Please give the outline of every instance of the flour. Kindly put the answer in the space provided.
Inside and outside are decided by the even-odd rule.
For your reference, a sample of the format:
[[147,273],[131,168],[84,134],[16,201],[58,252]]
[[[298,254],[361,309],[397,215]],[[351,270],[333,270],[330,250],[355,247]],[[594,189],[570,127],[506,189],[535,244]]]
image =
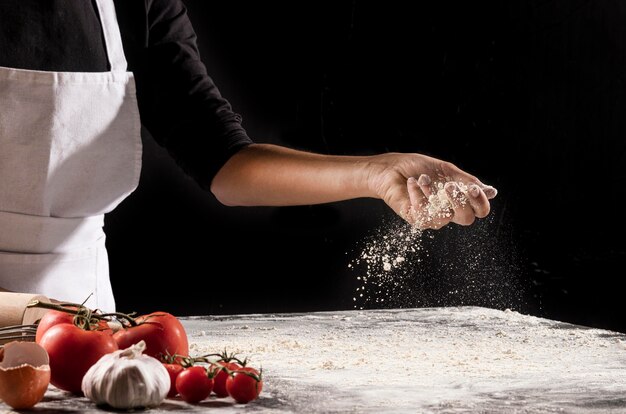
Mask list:
[[357,279],[360,285],[356,288],[353,300],[355,308],[361,309],[378,304],[382,304],[394,297],[393,291],[404,288],[404,278],[408,276],[406,264],[411,263],[418,263],[422,260],[419,256],[422,246],[423,231],[411,227],[402,221],[380,227],[366,242],[357,258],[347,266],[359,272]]
[[[428,198],[428,204],[425,210],[425,216],[420,216],[418,213],[418,226],[423,227],[423,223],[440,218],[450,218],[452,215],[452,207],[453,207],[445,187],[444,183],[440,182],[434,185],[435,190]],[[462,183],[458,183],[451,192],[452,197],[456,200],[460,206],[465,206],[468,202],[468,187]]]
[[[424,231],[420,229],[424,223],[443,218],[449,218],[452,213],[452,206],[444,184],[440,182],[432,186],[436,190],[429,197],[428,204],[421,214],[416,214],[418,220],[415,226],[411,227],[402,223],[391,226],[385,226],[378,230],[374,236],[369,239],[358,258],[348,265],[351,269],[363,262],[367,265],[367,274],[359,278],[364,284],[356,290],[362,292],[366,289],[368,281],[376,279],[375,284],[380,286],[391,281],[380,275],[380,271],[389,272],[402,269],[408,255],[414,256],[418,252],[422,250],[421,242]],[[459,182],[451,194],[462,205],[467,204],[468,190],[467,186]],[[416,263],[421,262],[420,258],[416,256]],[[385,298],[374,298],[380,301]]]
[[[499,223],[494,223],[493,214],[486,219],[478,220],[471,226],[465,227],[452,224],[440,230],[420,230],[395,217],[385,222],[367,238],[350,254],[352,258],[348,265],[355,276],[354,294],[351,298],[355,309],[474,305],[502,308],[524,309],[533,305],[527,305],[529,287],[523,276],[514,240],[508,237],[507,228]],[[442,218],[449,214],[451,206],[445,184],[438,183],[432,187],[437,190],[429,197],[429,203],[422,216],[425,221]],[[469,188],[461,183],[453,189],[453,195],[460,205],[468,203]]]
[[[413,310],[330,312],[302,316],[255,316],[208,322],[212,328],[210,337],[203,336],[185,321],[189,333],[191,354],[202,354],[226,349],[252,356],[252,366],[264,366],[268,393],[293,394],[313,386],[331,389],[349,396],[344,403],[364,406],[362,410],[336,405],[327,407],[322,404],[341,404],[342,399],[325,401],[324,393],[316,397],[322,401],[310,406],[309,412],[378,412],[385,408],[394,412],[431,412],[446,405],[446,412],[504,412],[500,409],[472,411],[491,399],[510,404],[512,412],[554,412],[553,408],[564,408],[565,402],[581,393],[602,400],[602,393],[616,392],[619,398],[626,390],[626,358],[623,347],[625,336],[596,329],[575,329],[571,326],[514,312],[480,308],[427,308]],[[543,409],[533,410],[531,404],[541,404]],[[250,330],[240,330],[241,323],[249,326]],[[273,385],[280,379],[280,388]]]

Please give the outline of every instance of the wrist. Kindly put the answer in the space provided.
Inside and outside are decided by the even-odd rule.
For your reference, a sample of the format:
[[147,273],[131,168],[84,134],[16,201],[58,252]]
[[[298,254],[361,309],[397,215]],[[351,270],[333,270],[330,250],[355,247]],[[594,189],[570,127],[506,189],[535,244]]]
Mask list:
[[376,198],[381,198],[380,191],[385,176],[388,172],[388,165],[385,161],[385,154],[381,155],[375,155],[366,157],[362,160],[361,177],[362,182],[361,185],[364,193],[363,197]]

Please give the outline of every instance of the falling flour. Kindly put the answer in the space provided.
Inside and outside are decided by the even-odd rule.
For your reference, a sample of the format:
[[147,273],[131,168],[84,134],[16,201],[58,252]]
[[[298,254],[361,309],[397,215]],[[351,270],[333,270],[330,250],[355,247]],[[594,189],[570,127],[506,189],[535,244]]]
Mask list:
[[[421,214],[416,214],[418,220],[415,226],[409,226],[403,223],[383,226],[374,236],[369,239],[358,258],[349,264],[350,268],[358,267],[362,262],[366,267],[365,274],[356,278],[363,283],[356,289],[357,295],[352,299],[355,303],[367,293],[371,293],[373,289],[378,296],[364,299],[365,303],[372,300],[377,303],[385,302],[385,294],[381,291],[390,284],[396,287],[401,287],[402,279],[396,276],[407,276],[403,269],[406,264],[417,263],[421,262],[419,255],[423,248],[421,243],[424,231],[420,229],[424,223],[440,218],[448,218],[451,214],[451,205],[443,183],[438,183],[434,186],[437,190],[430,195],[428,204]],[[461,184],[460,189],[465,195],[460,197],[462,203],[466,203],[467,187]],[[456,191],[452,196],[459,197]],[[358,308],[363,309],[363,305]]]
[[422,249],[421,241],[423,232],[402,223],[397,223],[379,229],[376,234],[367,241],[359,256],[349,264],[349,268],[361,270],[357,279],[361,284],[356,289],[353,299],[356,308],[362,309],[370,305],[382,303],[389,299],[389,290],[395,288],[402,289],[404,280],[407,263],[419,263],[422,259],[418,256]]
[[[492,218],[477,221],[472,226],[466,227],[451,225],[437,231],[420,229],[394,217],[386,222],[365,239],[352,254],[353,258],[348,265],[355,275],[356,284],[352,301],[355,309],[460,305],[476,305],[500,308],[522,308],[527,289],[520,282],[520,268],[515,247],[502,238],[503,228],[495,229]],[[452,207],[444,183],[433,184],[435,191],[429,197],[429,203],[418,217],[418,222],[422,223],[450,217]],[[460,206],[468,203],[468,187],[458,183],[452,190],[452,196]]]

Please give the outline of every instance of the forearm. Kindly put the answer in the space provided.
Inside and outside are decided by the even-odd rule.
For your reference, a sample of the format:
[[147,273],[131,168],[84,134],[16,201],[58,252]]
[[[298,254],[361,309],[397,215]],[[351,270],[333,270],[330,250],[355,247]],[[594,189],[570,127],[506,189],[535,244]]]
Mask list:
[[232,206],[251,206],[255,205],[274,206],[316,204],[362,197],[376,197],[375,193],[368,188],[369,157],[345,156],[330,156],[309,153],[266,144],[253,144],[243,149],[236,154],[222,167],[213,180],[211,190],[221,203]]

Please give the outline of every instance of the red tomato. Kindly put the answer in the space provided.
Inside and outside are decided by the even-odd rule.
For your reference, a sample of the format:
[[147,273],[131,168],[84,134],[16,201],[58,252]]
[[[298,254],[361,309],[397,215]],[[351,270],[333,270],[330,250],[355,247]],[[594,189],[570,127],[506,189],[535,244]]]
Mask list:
[[173,364],[163,363],[164,366],[168,372],[171,381],[171,385],[170,390],[166,398],[171,398],[175,397],[178,393],[176,389],[176,380],[178,376],[185,368],[178,364]]
[[[226,382],[230,375],[225,370],[220,367],[213,366],[212,369],[216,370],[219,369],[219,371],[214,378],[214,386],[213,391],[217,396],[221,398],[228,397],[229,394],[226,388]],[[239,364],[232,362],[218,362],[217,364],[228,369],[232,371],[238,370],[242,368]]]
[[81,383],[84,375],[90,367],[94,364],[104,355],[116,351],[118,347],[110,332],[97,330],[91,331],[84,330],[72,324],[62,323],[51,327],[43,334],[39,344],[49,353],[51,376],[51,383],[60,389],[76,393],[81,392]]
[[145,354],[160,359],[160,355],[177,354],[185,356],[189,356],[188,342],[187,335],[180,321],[175,317],[168,313],[162,312],[155,312],[148,315],[144,315],[137,318],[136,321],[139,325],[122,329],[116,332],[113,336],[120,349],[125,349],[137,343],[141,340],[145,340],[146,348]]
[[258,380],[244,373],[243,371],[250,373],[260,378],[259,372],[256,369],[248,367],[243,367],[227,379],[226,384],[226,388],[230,396],[236,400],[239,403],[245,404],[257,398],[262,390],[263,384],[263,380]]
[[58,324],[73,324],[74,315],[60,311],[52,310],[47,311],[38,324],[36,334],[36,342],[40,343],[41,339],[47,330],[54,326]]
[[[74,320],[75,314],[53,310],[48,310],[44,316],[41,319],[37,326],[36,337],[36,342],[39,343],[45,332],[53,326],[60,324],[73,324]],[[97,322],[98,328],[100,330],[106,330],[110,334],[114,333],[110,329],[106,321],[101,320]]]
[[207,372],[205,368],[200,366],[194,366],[187,368],[179,374],[176,380],[176,388],[182,399],[189,403],[197,403],[207,398],[211,393],[213,386],[213,380],[208,378]]

